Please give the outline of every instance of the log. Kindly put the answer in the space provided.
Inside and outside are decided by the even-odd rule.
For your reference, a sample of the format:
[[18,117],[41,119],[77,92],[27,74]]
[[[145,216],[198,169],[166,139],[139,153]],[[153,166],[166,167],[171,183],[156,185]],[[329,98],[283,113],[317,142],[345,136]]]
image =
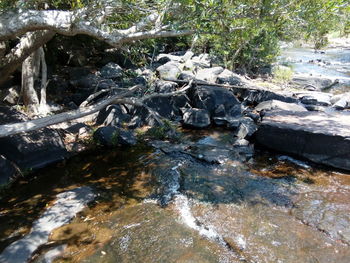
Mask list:
[[45,127],[64,122],[76,119],[90,115],[100,110],[113,103],[122,103],[124,102],[123,98],[132,95],[134,92],[142,87],[141,85],[136,85],[126,91],[122,94],[116,95],[94,105],[67,112],[32,120],[24,122],[10,124],[0,125],[0,138],[21,133],[40,129]]

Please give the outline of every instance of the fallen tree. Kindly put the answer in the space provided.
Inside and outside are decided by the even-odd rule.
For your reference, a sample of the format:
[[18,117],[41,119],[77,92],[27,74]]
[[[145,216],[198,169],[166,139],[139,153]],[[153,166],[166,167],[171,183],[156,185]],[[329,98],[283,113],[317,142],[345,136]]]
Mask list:
[[177,91],[168,93],[163,93],[159,94],[157,93],[141,97],[142,98],[133,97],[129,97],[144,86],[138,85],[132,87],[126,91],[116,95],[110,97],[90,106],[80,107],[79,109],[41,118],[36,119],[23,122],[16,123],[10,124],[0,125],[0,138],[17,134],[24,132],[28,132],[39,129],[59,123],[66,122],[84,117],[92,114],[106,107],[111,104],[127,104],[146,108],[159,124],[162,124],[162,117],[159,116],[157,112],[153,111],[151,108],[144,104],[146,100],[157,97],[167,97],[176,95],[181,94],[185,92],[192,86],[192,82],[188,82],[190,83]]

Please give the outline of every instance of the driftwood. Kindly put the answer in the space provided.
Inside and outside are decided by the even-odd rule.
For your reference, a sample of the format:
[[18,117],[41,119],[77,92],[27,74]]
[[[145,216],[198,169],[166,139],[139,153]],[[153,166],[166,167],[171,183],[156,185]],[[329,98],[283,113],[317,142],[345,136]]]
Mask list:
[[[56,124],[81,118],[92,114],[106,107],[111,104],[127,104],[146,108],[159,124],[163,124],[162,118],[159,114],[149,107],[143,103],[147,100],[157,97],[167,97],[177,95],[183,93],[188,90],[191,86],[193,82],[189,82],[189,84],[181,89],[177,91],[169,93],[157,93],[149,95],[139,98],[132,97],[128,97],[143,86],[141,85],[137,85],[129,89],[124,93],[113,96],[95,104],[90,106],[80,108],[75,110],[41,118],[28,121],[11,124],[0,125],[0,138],[21,133],[40,129],[49,126]],[[93,94],[88,98],[95,98],[102,93],[98,92],[97,94]]]
[[76,119],[90,115],[102,109],[111,104],[116,103],[122,103],[124,102],[123,98],[132,95],[134,92],[142,87],[141,85],[136,85],[125,92],[107,99],[94,105],[67,112],[60,113],[53,116],[49,116],[24,122],[22,122],[11,124],[0,125],[0,138],[16,134],[23,132],[27,132],[35,130],[56,124]]

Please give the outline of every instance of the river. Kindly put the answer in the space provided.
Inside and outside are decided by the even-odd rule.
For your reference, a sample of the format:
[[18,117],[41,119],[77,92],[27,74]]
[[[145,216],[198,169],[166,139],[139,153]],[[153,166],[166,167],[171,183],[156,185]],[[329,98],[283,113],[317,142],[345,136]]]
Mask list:
[[350,46],[344,46],[335,46],[327,48],[321,51],[316,51],[311,48],[302,47],[298,48],[285,46],[282,50],[281,56],[279,58],[279,62],[286,63],[291,66],[294,72],[294,77],[327,79],[333,82],[337,80],[339,84],[336,89],[331,91],[349,91],[350,87]]
[[[334,171],[285,156],[268,153],[258,149],[254,152],[251,147],[235,147],[231,145],[232,134],[228,131],[214,130],[197,132],[186,132],[181,143],[154,142],[154,147],[140,145],[136,147],[116,150],[99,150],[77,156],[65,162],[41,170],[31,179],[23,178],[16,183],[11,190],[4,193],[0,205],[0,252],[0,262],[5,262],[10,257],[4,252],[15,240],[21,240],[30,233],[33,223],[48,216],[48,211],[59,204],[56,199],[64,193],[70,193],[76,189],[91,189],[94,200],[84,209],[78,212],[68,224],[64,224],[49,233],[48,241],[34,250],[29,262],[138,262],[142,263],[165,262],[304,262],[349,262],[350,254],[350,175],[340,171]],[[59,216],[50,215],[52,220]],[[90,194],[85,198],[93,198]]]

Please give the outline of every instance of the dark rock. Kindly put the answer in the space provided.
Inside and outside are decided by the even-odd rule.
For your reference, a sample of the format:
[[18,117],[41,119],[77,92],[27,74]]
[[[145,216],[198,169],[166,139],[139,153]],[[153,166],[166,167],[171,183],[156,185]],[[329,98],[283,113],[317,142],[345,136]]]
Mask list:
[[307,110],[310,111],[314,111],[325,112],[328,107],[316,105],[308,105],[306,104],[304,105]]
[[118,64],[111,62],[109,63],[103,67],[102,67],[100,71],[102,78],[108,79],[112,79],[122,77],[123,73],[123,70]]
[[108,89],[115,86],[116,85],[114,81],[110,79],[103,79],[100,77],[94,74],[90,74],[88,75],[83,77],[79,79],[70,81],[70,84],[75,87],[79,89],[88,90],[93,90]]
[[178,78],[180,80],[184,80],[189,81],[193,79],[195,79],[195,75],[190,71],[182,71]]
[[243,79],[242,81],[242,77],[237,74],[230,71],[226,69],[218,75],[217,79],[217,83],[221,84],[236,85],[242,85]]
[[180,74],[181,72],[181,70],[179,68],[179,63],[171,61],[161,66],[156,69],[158,73],[160,78],[163,79],[172,80],[176,80]]
[[277,110],[296,111],[307,111],[307,109],[301,105],[294,103],[288,103],[276,100],[268,100],[270,101],[266,101],[262,102],[255,107],[255,110],[258,111],[265,111],[274,110],[279,109]]
[[330,114],[319,112],[298,112],[277,111],[273,112],[268,112],[265,116],[255,136],[258,143],[272,149],[297,155],[308,159],[314,162],[331,166],[342,169],[350,170],[350,115],[344,112],[334,112]]
[[160,80],[155,83],[155,92],[162,93],[168,93],[176,91],[177,87],[178,89],[178,84],[174,82],[168,81],[167,81]]
[[[61,160],[68,156],[68,153],[61,138],[59,133],[55,130],[47,128],[44,129],[16,135],[0,138],[0,154],[4,155],[9,160],[16,164],[21,169],[36,169]],[[20,113],[15,110],[4,107],[0,107],[0,125],[10,123],[23,121],[27,120],[26,116]]]
[[112,126],[106,126],[100,128],[96,130],[93,136],[94,139],[103,146],[112,147],[119,145],[135,145],[136,143],[136,139],[132,132]]
[[96,119],[96,125],[100,125],[109,126],[107,125],[120,126],[125,122],[129,122],[131,118],[127,110],[124,106],[120,105],[110,105],[100,111]]
[[211,122],[210,123],[210,119],[209,114],[207,110],[192,108],[194,109],[186,109],[183,115],[183,122],[184,126],[190,127],[193,128],[205,128],[209,126]]
[[293,94],[287,93],[278,93],[263,89],[251,89],[248,87],[244,88],[236,88],[234,89],[234,93],[243,100],[247,104],[252,105],[256,105],[264,101],[273,100],[277,100],[289,103],[298,103],[298,99],[293,96]]
[[222,87],[204,86],[199,86],[194,89],[192,96],[190,95],[192,103],[195,108],[204,109],[208,110],[211,115],[214,116],[216,108],[220,105],[224,106],[226,112],[228,111],[236,105],[239,105],[240,103],[230,90]]
[[239,119],[239,125],[236,131],[235,136],[239,138],[240,139],[250,138],[257,130],[257,126],[252,119],[248,117],[244,117],[244,118]]
[[1,170],[0,177],[0,186],[6,184],[10,182],[12,178],[14,178],[16,174],[16,169],[12,163],[7,160],[4,156],[0,155],[0,172]]

